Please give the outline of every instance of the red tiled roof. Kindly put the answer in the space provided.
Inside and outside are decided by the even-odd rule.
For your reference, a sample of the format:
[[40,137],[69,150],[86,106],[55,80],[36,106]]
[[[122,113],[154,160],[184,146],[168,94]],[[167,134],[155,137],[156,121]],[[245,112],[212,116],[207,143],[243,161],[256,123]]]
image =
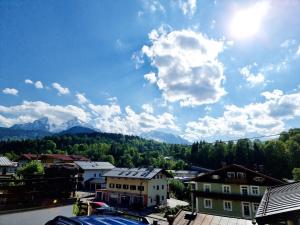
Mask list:
[[39,157],[38,156],[37,154],[28,153],[26,154],[22,154],[19,159],[20,160],[25,158],[26,159],[31,160],[35,160]]
[[46,155],[42,155],[41,158],[52,158],[61,160],[66,162],[79,161],[89,161],[89,159],[84,156],[80,155],[73,155],[57,154],[44,154]]

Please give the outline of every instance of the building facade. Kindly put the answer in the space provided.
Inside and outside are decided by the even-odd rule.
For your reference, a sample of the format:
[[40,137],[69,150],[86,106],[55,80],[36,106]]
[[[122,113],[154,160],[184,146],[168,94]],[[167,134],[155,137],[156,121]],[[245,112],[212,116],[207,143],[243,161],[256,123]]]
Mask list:
[[17,163],[15,162],[10,161],[7,157],[1,156],[0,157],[0,175],[11,175],[16,173],[17,167]]
[[81,187],[91,190],[95,191],[97,188],[101,189],[106,188],[106,180],[104,176],[103,175],[107,172],[114,168],[115,168],[115,166],[108,162],[104,162],[86,161],[76,161],[74,162],[79,168],[79,170],[78,177],[81,182]]
[[195,184],[194,187],[193,194],[196,211],[204,213],[228,216],[250,219],[254,218],[260,202],[267,187],[277,185],[285,183],[284,182],[238,165],[233,164],[208,173],[193,179]]
[[164,170],[160,169],[136,168],[116,168],[103,175],[106,177],[107,189],[100,189],[96,190],[96,197],[103,201],[104,201],[111,205],[123,207],[149,207],[159,205],[163,205],[167,203],[167,194],[168,188],[167,179],[172,176]]

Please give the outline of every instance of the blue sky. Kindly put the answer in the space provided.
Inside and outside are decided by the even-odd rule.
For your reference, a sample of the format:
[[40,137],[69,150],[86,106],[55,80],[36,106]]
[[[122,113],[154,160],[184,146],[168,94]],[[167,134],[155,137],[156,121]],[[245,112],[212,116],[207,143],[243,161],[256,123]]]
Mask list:
[[297,19],[300,12],[300,3],[296,1],[214,1],[190,0],[82,1],[36,1],[8,1],[2,0],[0,7],[0,126],[8,127],[16,123],[30,122],[41,117],[48,116],[52,124],[60,124],[75,117],[94,126],[102,131],[135,134],[156,130],[177,134],[191,141],[202,139],[211,140],[274,134],[287,129],[300,126],[300,78],[298,72],[300,68],[300,20]]

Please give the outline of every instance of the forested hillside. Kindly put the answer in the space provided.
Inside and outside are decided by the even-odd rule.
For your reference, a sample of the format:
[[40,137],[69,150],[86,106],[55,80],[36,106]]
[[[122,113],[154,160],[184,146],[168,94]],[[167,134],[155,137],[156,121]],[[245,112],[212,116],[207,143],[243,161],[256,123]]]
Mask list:
[[4,141],[0,141],[0,153],[6,155],[12,159],[16,159],[21,153],[57,153],[80,154],[88,156],[93,160],[107,160],[120,167],[149,166],[149,165],[169,169],[185,169],[192,165],[214,169],[218,168],[223,164],[237,163],[252,168],[255,166],[263,165],[267,174],[280,178],[290,178],[292,169],[300,166],[300,129],[292,129],[287,132],[282,132],[279,138],[263,142],[258,140],[241,139],[235,142],[231,141],[227,142],[217,141],[213,143],[208,143],[204,141],[197,142],[191,145],[166,144],[140,138],[136,136],[130,136],[118,134],[102,133],[50,136],[40,140]]

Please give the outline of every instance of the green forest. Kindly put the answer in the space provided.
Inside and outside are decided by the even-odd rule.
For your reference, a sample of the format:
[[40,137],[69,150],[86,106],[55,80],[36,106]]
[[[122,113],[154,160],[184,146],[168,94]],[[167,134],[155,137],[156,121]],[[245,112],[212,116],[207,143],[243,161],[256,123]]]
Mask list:
[[300,171],[293,168],[300,168],[300,129],[291,129],[287,132],[282,132],[279,138],[266,141],[243,139],[235,141],[224,142],[220,140],[210,143],[203,141],[196,142],[191,145],[168,144],[140,138],[141,137],[107,133],[100,133],[69,135],[56,135],[34,140],[9,140],[0,142],[0,154],[7,156],[12,160],[16,160],[18,156],[24,153],[52,153],[75,154],[84,155],[95,161],[108,161],[119,167],[136,167],[151,166],[169,169],[188,169],[192,166],[197,166],[212,169],[216,169],[225,164],[230,164],[234,163],[246,166],[252,168],[263,165],[266,174],[279,178],[292,178],[292,171]]

